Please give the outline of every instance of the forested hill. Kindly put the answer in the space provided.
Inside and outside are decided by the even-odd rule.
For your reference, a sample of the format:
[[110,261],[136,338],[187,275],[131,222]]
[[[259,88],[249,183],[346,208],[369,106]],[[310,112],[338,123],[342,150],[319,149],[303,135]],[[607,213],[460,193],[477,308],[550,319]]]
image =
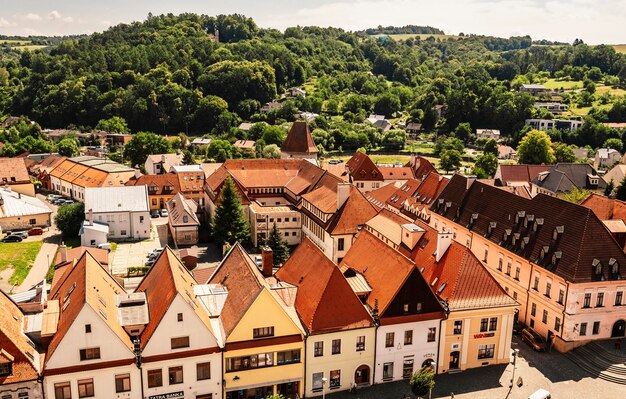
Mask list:
[[[45,127],[58,128],[74,125],[87,129],[95,127],[99,120],[115,116],[124,118],[132,130],[174,134],[186,130],[191,134],[226,133],[243,120],[262,120],[269,116],[259,114],[260,105],[274,99],[287,88],[304,85],[309,94],[292,106],[305,111],[321,112],[326,116],[341,115],[341,120],[359,122],[372,111],[390,116],[401,112],[406,121],[419,121],[429,130],[436,122],[436,105],[446,105],[448,110],[440,128],[452,131],[460,122],[469,122],[472,127],[500,128],[505,135],[517,133],[527,118],[534,115],[533,98],[514,90],[522,83],[541,81],[553,76],[617,85],[626,83],[626,58],[609,46],[533,46],[530,37],[504,39],[474,36],[451,40],[409,38],[400,40],[385,40],[336,28],[304,27],[289,28],[283,31],[259,28],[252,19],[239,15],[217,16],[183,15],[148,16],[145,21],[119,25],[84,38],[63,41],[48,52],[22,52],[19,58],[0,60],[0,115],[27,115]],[[294,112],[281,114],[270,114],[270,118],[290,118]]]

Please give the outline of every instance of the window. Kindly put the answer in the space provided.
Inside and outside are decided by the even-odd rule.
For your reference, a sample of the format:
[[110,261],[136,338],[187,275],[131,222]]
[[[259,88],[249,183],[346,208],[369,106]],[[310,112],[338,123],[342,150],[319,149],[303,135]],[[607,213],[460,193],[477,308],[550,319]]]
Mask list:
[[596,300],[596,307],[603,307],[604,293],[605,292],[598,292]]
[[80,352],[80,360],[82,361],[89,360],[100,359],[100,349],[101,348],[97,347],[95,348],[91,348],[81,349]]
[[554,327],[555,331],[559,332],[560,330],[561,325],[561,321],[559,317],[556,317],[555,319],[555,323]]
[[586,334],[587,327],[587,323],[585,322],[580,324],[580,328],[579,335],[581,336],[585,336]]
[[490,344],[486,345],[479,345],[478,354],[478,359],[490,359],[494,357],[495,348],[495,344]]
[[531,316],[536,316],[536,304],[534,303],[532,303],[531,310]]
[[591,299],[591,293],[585,293],[583,305],[583,308],[588,308],[590,307]]
[[29,220],[29,224],[31,225],[35,225],[37,223],[36,219],[32,218],[30,219]]
[[187,336],[183,337],[179,337],[171,338],[171,349],[173,349],[186,348],[190,346],[189,343],[189,338],[190,337]]
[[157,205],[157,201],[154,197],[151,201],[151,203],[154,207],[155,206]]
[[547,310],[543,310],[542,317],[542,323],[547,324],[548,314]]
[[274,336],[274,327],[272,326],[270,327],[254,328],[253,331],[253,338],[259,338],[270,337]]
[[317,392],[322,391],[323,387],[323,372],[318,372],[320,373],[313,373],[312,376],[312,390],[313,392]]
[[358,336],[357,338],[356,347],[356,351],[364,351],[365,349],[365,336]]
[[560,289],[559,288],[559,293],[557,303],[562,304],[564,304],[564,290]]
[[297,350],[290,350],[279,352],[277,352],[277,365],[290,364],[295,363],[299,363],[300,361],[300,351],[299,349]]
[[619,306],[622,305],[622,301],[623,293],[622,291],[618,291],[616,294],[615,301],[615,306]]
[[513,299],[516,300],[517,300],[518,294],[517,296],[517,292],[514,291],[513,294]]
[[144,216],[140,216],[140,223],[143,223],[144,221]]
[[85,333],[91,333],[91,326],[90,324],[86,324],[85,327]]
[[71,399],[71,387],[69,382],[65,382],[61,383],[58,383],[54,384],[55,395],[55,399]]
[[498,264],[498,271],[502,271],[503,265],[503,260],[504,259],[500,258]]
[[323,341],[318,341],[314,343],[314,356],[317,357],[323,356]]
[[506,275],[510,276],[511,274],[511,267],[512,267],[510,262],[508,263],[507,264]]
[[533,289],[536,291],[538,291],[539,281],[539,277],[537,276],[535,276],[534,281]]
[[127,235],[127,231],[125,230],[121,230],[120,234],[123,236]]
[[454,320],[454,325],[453,334],[456,335],[461,335],[462,333],[462,320],[456,320],[455,322]]
[[183,223],[188,223],[189,221],[189,219],[187,215],[184,215],[183,218]]
[[404,345],[412,345],[413,337],[413,330],[406,330],[404,333]]
[[497,329],[497,321],[498,321],[497,317],[492,317],[491,319],[490,317],[489,330],[490,331],[496,331]]
[[177,320],[178,322],[182,322],[183,320],[183,313],[178,313],[177,316]]
[[179,384],[183,383],[183,367],[181,366],[178,366],[174,367],[170,367],[168,371],[169,379],[169,383],[170,385]]
[[409,311],[409,304],[407,303],[406,302],[403,306],[403,311],[404,313],[408,313]]
[[116,393],[128,392],[131,391],[131,387],[130,374],[128,373],[126,374],[116,375],[115,377],[115,381]]
[[386,348],[393,347],[394,345],[395,333],[393,332],[388,332],[387,334],[386,332],[385,346]]
[[342,353],[341,352],[341,339],[336,339],[332,340],[332,353],[333,355]]
[[427,338],[427,342],[434,342],[436,339],[436,327],[430,327],[428,333]]
[[598,321],[596,321],[595,323],[594,321],[592,333],[594,335],[598,335],[599,333],[600,322]]
[[341,378],[341,370],[331,370],[330,372],[329,387],[330,389],[334,389],[339,388],[341,384],[340,380]]
[[485,246],[483,261],[486,262],[487,262],[488,258],[488,254],[489,250],[488,246]]
[[410,379],[413,373],[414,359],[404,359],[403,364],[403,371],[402,375],[403,379]]
[[338,241],[338,251],[343,251],[344,249],[344,238],[339,238]]
[[483,318],[481,319],[480,328],[480,332],[486,332],[488,329],[488,323],[489,319],[487,318]]
[[148,387],[150,388],[159,387],[163,386],[162,376],[162,372],[161,369],[156,369],[154,370],[148,370],[147,374],[148,380]]
[[384,363],[383,366],[383,380],[389,380],[393,379],[393,369],[394,363],[392,362],[388,362],[390,363]]
[[82,380],[78,380],[78,394],[79,398],[92,397],[94,396],[94,386],[93,379],[86,379]]
[[289,232],[285,232],[284,235],[286,237],[290,236],[289,235]]
[[277,218],[277,222],[280,223],[282,222],[282,218]]
[[294,216],[292,219],[292,222],[296,222],[297,220],[296,216],[295,218]]
[[197,364],[197,381],[206,380],[210,379],[211,378],[210,367],[210,362],[206,362],[208,363],[201,363]]
[[514,279],[518,281],[520,280],[520,270],[521,270],[519,266],[516,267],[515,275]]
[[545,295],[546,297],[550,298],[551,288],[551,284],[550,282],[546,282]]
[[12,373],[12,362],[8,362],[6,363],[0,363],[0,377],[5,376],[10,376]]
[[274,366],[274,355],[273,351],[268,353],[264,353],[258,354],[239,357],[227,358],[226,361],[226,372],[231,372],[235,371]]

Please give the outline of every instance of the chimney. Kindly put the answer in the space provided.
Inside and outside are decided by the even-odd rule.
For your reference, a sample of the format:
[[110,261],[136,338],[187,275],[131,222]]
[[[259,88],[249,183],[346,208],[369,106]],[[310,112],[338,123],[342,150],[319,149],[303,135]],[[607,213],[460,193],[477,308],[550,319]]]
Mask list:
[[453,233],[447,232],[440,232],[437,236],[437,247],[435,257],[436,262],[439,262],[451,244],[452,238]]
[[87,222],[88,220],[89,225],[93,225],[93,212],[91,208],[88,211]]
[[67,262],[67,248],[63,241],[59,247],[59,252],[61,256],[61,262],[63,263]]
[[141,176],[142,175],[138,165],[135,165],[134,172],[135,172],[134,175],[135,179],[139,179]]
[[270,246],[263,246],[262,249],[262,273],[264,277],[271,277],[273,274],[273,252]]
[[348,199],[350,194],[350,190],[351,184],[349,183],[339,183],[337,186],[337,209],[340,209],[345,203]]
[[166,162],[166,156],[165,154],[161,154],[161,162],[164,163]]

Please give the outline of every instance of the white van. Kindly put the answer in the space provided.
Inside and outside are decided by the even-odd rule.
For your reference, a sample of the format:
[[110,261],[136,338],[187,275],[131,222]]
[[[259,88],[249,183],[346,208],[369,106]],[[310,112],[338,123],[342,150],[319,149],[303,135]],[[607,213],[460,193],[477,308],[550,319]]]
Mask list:
[[108,251],[111,251],[111,244],[109,243],[102,243],[97,245],[97,248],[102,249],[104,249]]
[[544,389],[539,389],[536,391],[527,398],[529,399],[551,399],[551,393]]

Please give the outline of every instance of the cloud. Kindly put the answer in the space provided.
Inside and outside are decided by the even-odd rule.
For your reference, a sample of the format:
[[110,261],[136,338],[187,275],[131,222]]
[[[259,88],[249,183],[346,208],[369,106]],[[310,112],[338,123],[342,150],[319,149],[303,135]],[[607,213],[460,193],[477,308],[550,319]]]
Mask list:
[[56,20],[64,22],[70,23],[74,21],[73,17],[69,16],[65,17],[59,12],[57,10],[53,10],[47,15],[47,19],[52,21],[56,21]]
[[17,25],[13,22],[11,22],[2,17],[0,17],[0,27],[11,27]]
[[23,14],[18,16],[19,19],[25,21],[40,21],[43,19],[39,14],[31,13],[26,13],[28,14]]

